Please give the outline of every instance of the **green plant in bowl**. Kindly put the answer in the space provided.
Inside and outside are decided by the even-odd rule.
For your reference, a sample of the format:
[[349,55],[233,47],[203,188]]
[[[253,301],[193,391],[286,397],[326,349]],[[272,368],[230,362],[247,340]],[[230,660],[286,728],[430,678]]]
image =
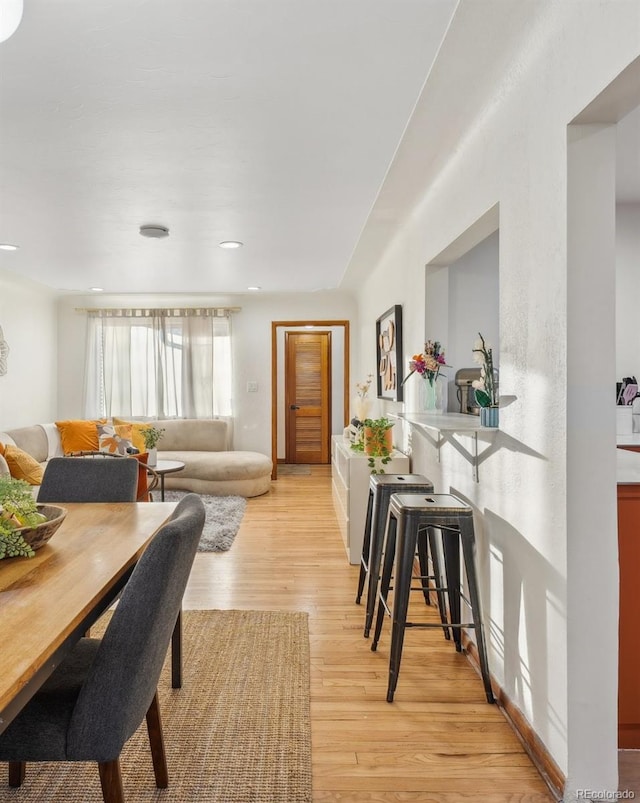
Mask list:
[[32,488],[27,482],[7,476],[0,476],[0,559],[17,556],[32,557],[35,553],[29,544],[25,541],[20,532],[20,528],[37,526],[45,521],[47,517],[38,511],[36,501],[33,496]]

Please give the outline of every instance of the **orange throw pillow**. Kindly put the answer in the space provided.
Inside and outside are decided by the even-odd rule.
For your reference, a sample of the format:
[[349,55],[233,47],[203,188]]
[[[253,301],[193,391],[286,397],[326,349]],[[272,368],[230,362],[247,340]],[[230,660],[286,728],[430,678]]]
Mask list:
[[31,455],[15,446],[8,444],[0,444],[0,451],[9,467],[10,473],[13,478],[24,480],[31,485],[41,485],[44,471],[41,465]]
[[57,421],[55,423],[60,433],[63,453],[68,454],[72,452],[83,451],[99,451],[99,445],[97,425],[106,423],[106,419],[99,420],[75,420]]

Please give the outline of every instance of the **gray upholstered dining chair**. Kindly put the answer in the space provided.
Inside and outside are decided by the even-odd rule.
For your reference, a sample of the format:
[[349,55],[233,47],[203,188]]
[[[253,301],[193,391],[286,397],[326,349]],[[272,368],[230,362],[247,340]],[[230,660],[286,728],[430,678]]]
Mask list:
[[189,494],[180,501],[172,517],[157,533],[139,560],[124,590],[102,640],[83,638],[20,713],[0,736],[0,761],[9,762],[9,786],[20,786],[25,778],[26,762],[57,761],[97,761],[105,803],[123,803],[124,797],[119,760],[122,749],[146,716],[157,788],[168,787],[168,775],[156,688],[204,523],[204,507],[199,495]]
[[133,459],[122,458],[118,459],[97,459],[78,457],[56,457],[50,459],[47,463],[38,495],[38,502],[135,502],[137,497],[138,477],[138,462]]

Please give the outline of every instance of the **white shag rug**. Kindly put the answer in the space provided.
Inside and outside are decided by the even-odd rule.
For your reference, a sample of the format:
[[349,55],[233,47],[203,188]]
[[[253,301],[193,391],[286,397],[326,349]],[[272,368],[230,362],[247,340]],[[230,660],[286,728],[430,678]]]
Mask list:
[[[198,548],[198,552],[219,552],[229,550],[238,531],[245,511],[247,502],[245,498],[240,496],[214,496],[201,494],[200,497],[205,505],[206,517],[203,533]],[[187,491],[167,491],[165,493],[165,501],[178,501],[186,495]]]

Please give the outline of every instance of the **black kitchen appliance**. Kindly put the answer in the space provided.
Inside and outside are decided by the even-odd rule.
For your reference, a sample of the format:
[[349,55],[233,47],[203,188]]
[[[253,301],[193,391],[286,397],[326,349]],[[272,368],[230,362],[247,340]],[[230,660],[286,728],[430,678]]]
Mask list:
[[472,382],[481,378],[481,371],[480,367],[475,368],[462,368],[456,371],[455,378],[456,392],[459,405],[459,412],[465,414],[476,415],[480,415],[480,408],[475,399],[474,390],[472,386]]

